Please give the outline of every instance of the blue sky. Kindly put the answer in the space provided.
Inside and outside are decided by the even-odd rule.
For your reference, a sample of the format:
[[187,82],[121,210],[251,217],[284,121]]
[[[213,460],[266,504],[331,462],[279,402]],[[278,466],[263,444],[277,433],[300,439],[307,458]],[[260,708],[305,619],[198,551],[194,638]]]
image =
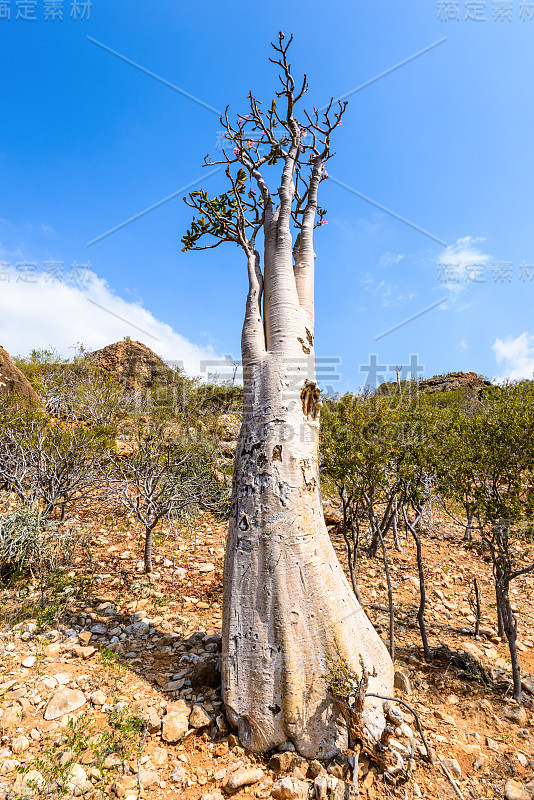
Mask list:
[[[371,353],[386,367],[407,363],[415,353],[427,376],[454,370],[473,370],[491,376],[530,376],[534,370],[534,267],[534,230],[532,224],[534,81],[534,4],[522,0],[448,3],[382,0],[320,3],[193,3],[91,0],[90,17],[71,18],[72,0],[63,1],[63,19],[44,19],[51,0],[0,2],[0,57],[2,64],[0,151],[0,343],[14,354],[49,345],[64,351],[78,341],[94,348],[130,334],[169,359],[184,360],[192,372],[198,360],[228,353],[238,358],[246,285],[245,264],[233,245],[202,253],[181,253],[180,239],[191,219],[180,190],[192,182],[216,193],[223,185],[220,175],[206,178],[201,166],[205,153],[217,154],[218,113],[227,105],[244,112],[248,90],[269,102],[276,86],[275,69],[268,63],[269,43],[280,29],[295,36],[291,59],[295,73],[308,72],[310,86],[306,104],[321,106],[330,98],[352,93],[337,143],[321,199],[329,224],[316,232],[316,354],[339,359],[340,392],[362,384]],[[155,208],[126,225],[121,224],[155,204]],[[485,22],[465,18],[478,13]]]

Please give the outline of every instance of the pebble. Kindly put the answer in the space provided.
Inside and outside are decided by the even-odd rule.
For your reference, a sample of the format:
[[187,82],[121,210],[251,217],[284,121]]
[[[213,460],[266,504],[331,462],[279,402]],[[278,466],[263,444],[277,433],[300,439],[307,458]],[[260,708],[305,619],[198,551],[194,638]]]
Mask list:
[[29,749],[30,744],[28,738],[24,734],[13,739],[11,743],[11,748],[14,754],[20,754],[24,752]]
[[34,666],[36,662],[36,657],[32,655],[26,658],[22,661],[22,666],[26,668],[30,668]]
[[264,771],[260,768],[241,768],[231,773],[226,782],[226,786],[231,790],[235,790],[243,786],[246,786],[254,784],[260,781],[264,776]]
[[285,777],[276,781],[273,785],[271,791],[271,796],[276,800],[307,800],[309,785],[307,782],[290,777]]
[[141,769],[139,772],[139,782],[142,788],[147,788],[159,785],[159,777],[157,773],[152,771],[149,771]]
[[412,691],[410,681],[406,674],[400,670],[395,670],[394,677],[394,688],[402,692],[407,695],[411,695]]
[[208,726],[211,722],[211,718],[210,717],[202,706],[198,704],[195,704],[192,709],[191,714],[189,718],[189,724],[191,728],[198,729]]

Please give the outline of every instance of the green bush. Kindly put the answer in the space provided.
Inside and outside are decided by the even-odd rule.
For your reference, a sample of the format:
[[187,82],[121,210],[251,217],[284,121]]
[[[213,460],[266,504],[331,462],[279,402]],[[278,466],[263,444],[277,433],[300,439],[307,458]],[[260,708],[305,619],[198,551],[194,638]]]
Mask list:
[[3,576],[31,571],[40,572],[55,566],[64,559],[69,557],[74,545],[74,533],[70,531],[59,532],[45,528],[38,506],[20,504],[0,514],[0,569]]

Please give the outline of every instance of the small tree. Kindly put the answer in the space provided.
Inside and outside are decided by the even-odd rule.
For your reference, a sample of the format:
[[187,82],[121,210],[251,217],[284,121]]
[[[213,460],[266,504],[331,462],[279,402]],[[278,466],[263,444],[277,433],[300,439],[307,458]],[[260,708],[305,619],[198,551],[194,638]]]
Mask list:
[[216,477],[214,467],[214,451],[202,437],[184,433],[172,434],[164,423],[150,418],[137,420],[135,437],[132,442],[132,453],[124,457],[112,451],[100,475],[107,486],[109,499],[119,503],[134,515],[144,528],[145,535],[144,554],[145,573],[149,573],[153,570],[152,559],[153,536],[158,523],[171,515],[183,515],[196,505],[220,512],[224,506],[224,489]]
[[50,518],[58,508],[62,521],[65,516],[67,507],[96,501],[95,478],[97,467],[110,440],[110,430],[103,428],[94,428],[51,420],[43,413],[4,408],[0,423],[0,481],[10,491],[14,492],[22,503],[31,506],[38,503],[43,521]]
[[[517,622],[509,597],[510,585],[513,580],[534,570],[531,546],[534,539],[532,516],[534,509],[534,382],[526,381],[484,391],[479,411],[472,416],[464,415],[454,418],[455,435],[460,433],[470,457],[456,461],[455,483],[449,484],[442,477],[442,484],[459,503],[465,496],[465,486],[468,485],[473,498],[473,515],[483,543],[491,561],[496,595],[499,629],[508,641],[512,667],[514,698],[521,701],[521,684],[519,660],[517,653]],[[449,449],[450,461],[443,460],[443,472],[455,461],[454,449]]]

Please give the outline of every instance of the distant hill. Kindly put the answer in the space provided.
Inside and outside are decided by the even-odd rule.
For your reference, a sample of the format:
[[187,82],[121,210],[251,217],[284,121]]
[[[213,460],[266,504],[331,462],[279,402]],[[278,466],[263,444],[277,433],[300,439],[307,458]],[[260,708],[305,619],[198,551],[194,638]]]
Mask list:
[[460,389],[465,391],[469,394],[476,394],[481,388],[492,385],[491,381],[474,372],[452,372],[445,375],[438,375],[419,382],[419,391],[426,393],[446,392],[455,391]]
[[127,339],[109,345],[88,355],[97,362],[100,368],[114,377],[129,389],[145,389],[172,383],[174,378],[173,370],[155,353],[148,347],[141,342]]
[[0,397],[5,397],[9,395],[27,405],[42,406],[41,399],[34,389],[29,381],[14,363],[9,354],[4,348],[0,346]]

